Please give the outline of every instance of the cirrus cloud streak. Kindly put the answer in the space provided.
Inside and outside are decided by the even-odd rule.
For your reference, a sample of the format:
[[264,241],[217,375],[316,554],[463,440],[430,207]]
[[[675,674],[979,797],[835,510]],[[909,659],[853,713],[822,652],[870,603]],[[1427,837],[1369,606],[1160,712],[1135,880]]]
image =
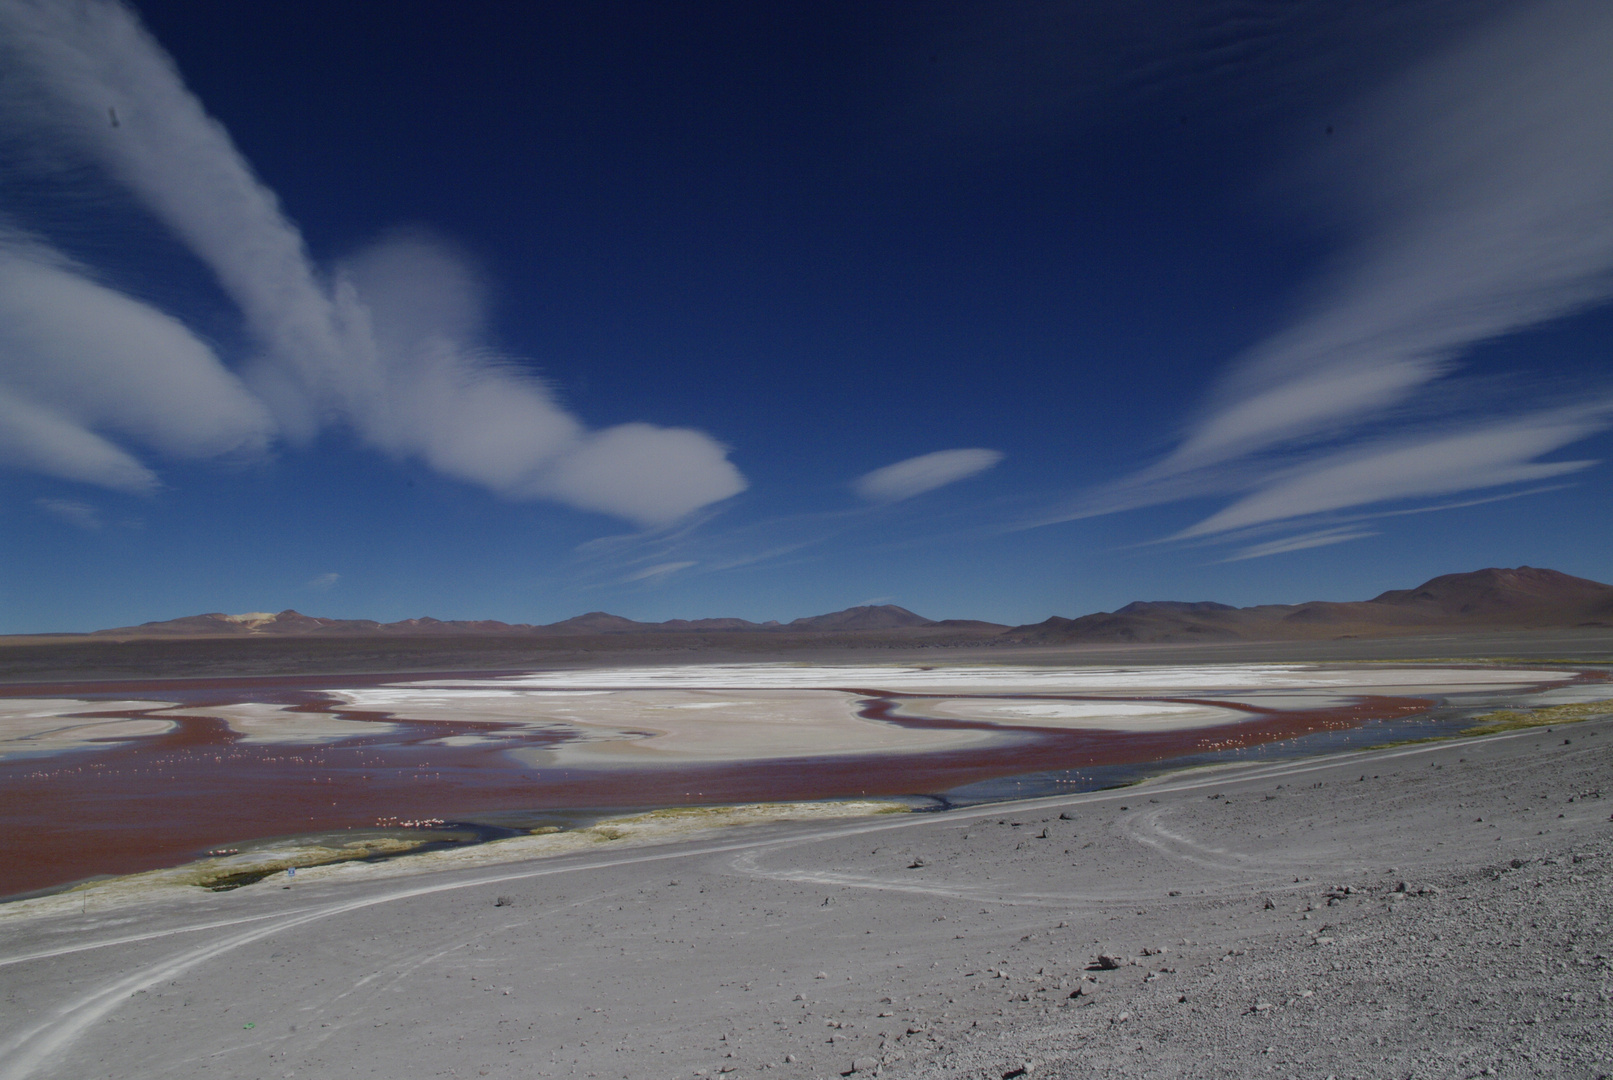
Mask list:
[[859,478],[853,485],[858,495],[872,502],[894,502],[904,500],[978,474],[997,465],[1005,457],[1002,452],[989,449],[969,448],[933,452],[908,459],[872,471]]
[[1524,6],[1408,71],[1362,101],[1351,125],[1303,173],[1314,201],[1343,240],[1335,264],[1314,284],[1292,323],[1236,360],[1172,453],[1042,520],[1068,520],[1211,495],[1233,496],[1233,501],[1179,535],[1193,538],[1335,510],[1532,481],[1579,471],[1593,462],[1541,460],[1544,456],[1613,426],[1613,387],[1590,386],[1575,410],[1526,401],[1478,401],[1459,422],[1439,414],[1472,392],[1459,374],[1462,355],[1486,341],[1603,303],[1613,296],[1613,82],[1613,7],[1584,0],[1549,0]]

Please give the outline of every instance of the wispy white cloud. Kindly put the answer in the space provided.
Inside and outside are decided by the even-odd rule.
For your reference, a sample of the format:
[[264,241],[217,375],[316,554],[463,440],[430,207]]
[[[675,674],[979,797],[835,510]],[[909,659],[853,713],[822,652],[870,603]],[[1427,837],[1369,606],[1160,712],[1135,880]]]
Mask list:
[[36,506],[48,513],[79,528],[89,531],[98,531],[104,527],[99,511],[92,505],[80,501],[42,497],[34,500]]
[[853,485],[858,495],[872,502],[893,502],[903,500],[975,475],[995,466],[1005,455],[997,450],[972,448],[938,451],[904,460],[875,470],[859,478]]
[[1410,70],[1362,102],[1327,154],[1304,170],[1313,197],[1344,240],[1337,262],[1314,286],[1296,319],[1235,363],[1174,451],[1153,465],[1049,517],[1067,519],[1216,494],[1233,494],[1236,501],[1183,534],[1193,536],[1414,496],[1480,489],[1568,473],[1589,464],[1536,459],[1613,424],[1607,386],[1587,394],[1605,403],[1574,413],[1541,405],[1533,415],[1518,418],[1519,402],[1477,407],[1461,432],[1415,435],[1460,387],[1460,357],[1475,345],[1605,301],[1613,294],[1613,210],[1607,181],[1613,165],[1613,7],[1588,0],[1548,0],[1523,7]]
[[1530,6],[1384,87],[1362,105],[1362,117],[1309,172],[1335,205],[1340,228],[1355,235],[1332,272],[1315,287],[1305,315],[1244,358],[1226,378],[1209,412],[1161,467],[1162,472],[1191,468],[1294,440],[1307,440],[1378,412],[1452,370],[1456,356],[1473,344],[1550,319],[1613,296],[1613,214],[1609,213],[1607,181],[1613,162],[1613,7],[1581,0],[1553,0]]
[[1259,544],[1250,545],[1237,550],[1222,562],[1234,562],[1326,546],[1379,535],[1378,531],[1358,528],[1340,527],[1309,532]]
[[[392,236],[325,273],[310,259],[300,233],[236,149],[227,132],[185,87],[171,61],[125,6],[104,0],[64,3],[0,0],[0,58],[8,65],[0,112],[8,135],[49,145],[57,155],[93,162],[134,196],[207,266],[240,309],[261,350],[246,371],[252,398],[178,322],[124,295],[38,263],[0,284],[17,308],[35,304],[26,287],[51,290],[64,312],[94,311],[91,327],[113,336],[168,337],[179,346],[173,366],[209,372],[208,403],[186,424],[127,405],[83,419],[94,388],[76,384],[53,397],[0,401],[0,418],[16,414],[0,448],[10,463],[116,487],[151,487],[156,477],[107,433],[137,438],[166,453],[199,456],[264,445],[271,432],[304,444],[329,423],[345,423],[371,445],[513,498],[545,498],[653,526],[744,490],[745,482],[720,443],[700,431],[635,423],[591,431],[523,363],[486,348],[482,288],[464,259],[442,242],[419,236]],[[36,326],[33,349],[70,352],[72,327]],[[152,358],[139,353],[126,361],[130,370],[144,370]]]
[[334,587],[339,582],[341,574],[334,572],[328,572],[316,576],[305,583],[305,588],[324,591]]
[[1490,422],[1432,437],[1391,439],[1321,457],[1274,476],[1254,492],[1180,533],[1181,538],[1209,535],[1366,504],[1543,480],[1579,471],[1595,461],[1537,461],[1540,456],[1578,440],[1606,425],[1613,412],[1613,401],[1596,407],[1555,410],[1506,422]]
[[259,454],[267,444],[274,426],[267,410],[193,333],[172,317],[91,279],[87,272],[33,239],[0,234],[0,461],[61,477],[133,492],[156,486],[156,475],[112,439],[127,439],[171,458],[194,459],[233,453]]

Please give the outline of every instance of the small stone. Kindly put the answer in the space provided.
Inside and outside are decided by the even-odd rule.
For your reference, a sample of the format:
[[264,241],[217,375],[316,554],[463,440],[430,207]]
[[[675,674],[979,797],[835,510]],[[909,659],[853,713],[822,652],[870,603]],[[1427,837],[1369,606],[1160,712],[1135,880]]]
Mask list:
[[852,1061],[850,1071],[854,1073],[863,1072],[870,1072],[877,1068],[879,1064],[878,1059],[873,1057],[858,1057]]
[[1100,954],[1092,966],[1099,970],[1116,970],[1123,966],[1124,960],[1118,957],[1106,954]]

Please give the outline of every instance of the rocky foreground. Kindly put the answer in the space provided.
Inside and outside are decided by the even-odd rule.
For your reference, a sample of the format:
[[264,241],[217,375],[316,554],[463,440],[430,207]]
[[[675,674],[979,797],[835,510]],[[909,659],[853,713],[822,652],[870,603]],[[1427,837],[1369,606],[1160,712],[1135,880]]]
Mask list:
[[623,848],[606,841],[582,855],[468,872],[325,884],[272,881],[175,905],[11,920],[0,925],[0,1078],[28,1077],[830,1077],[1342,1077],[1613,1076],[1613,718],[1571,725],[1298,762],[1189,773],[1124,790],[972,811],[733,829],[670,846]]

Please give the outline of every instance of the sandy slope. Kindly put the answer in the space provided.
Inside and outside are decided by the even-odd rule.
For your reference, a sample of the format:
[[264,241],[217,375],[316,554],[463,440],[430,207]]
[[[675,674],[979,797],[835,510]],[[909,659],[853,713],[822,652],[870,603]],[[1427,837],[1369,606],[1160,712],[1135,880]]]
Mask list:
[[[0,930],[0,1078],[385,1076],[826,1077],[853,1069],[893,1077],[1095,1076],[1597,1076],[1613,1073],[1613,821],[1613,720],[1290,764],[1193,773],[1127,790],[976,811],[730,829],[663,847],[611,847],[526,864],[385,880],[260,885],[175,905],[16,921]],[[1086,971],[1101,953],[1119,958],[1114,971]]]

